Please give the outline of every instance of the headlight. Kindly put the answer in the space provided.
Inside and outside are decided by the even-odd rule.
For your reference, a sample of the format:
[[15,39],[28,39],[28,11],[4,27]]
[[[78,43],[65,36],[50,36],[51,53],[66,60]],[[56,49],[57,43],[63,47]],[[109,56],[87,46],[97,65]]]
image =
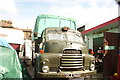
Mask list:
[[95,61],[92,61],[90,65],[90,69],[91,71],[95,70]]
[[47,66],[43,66],[42,71],[45,73],[49,72],[49,67]]

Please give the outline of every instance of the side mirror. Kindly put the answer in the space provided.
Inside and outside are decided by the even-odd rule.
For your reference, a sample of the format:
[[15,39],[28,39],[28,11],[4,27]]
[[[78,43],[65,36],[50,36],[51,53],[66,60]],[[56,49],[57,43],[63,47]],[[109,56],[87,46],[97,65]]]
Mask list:
[[44,39],[42,37],[38,37],[37,41],[39,45],[42,41]]
[[42,42],[43,38],[41,37],[37,37],[39,38],[35,40],[35,52],[39,52],[39,44]]
[[87,44],[88,46],[88,37],[86,36],[82,36],[83,40],[86,46]]

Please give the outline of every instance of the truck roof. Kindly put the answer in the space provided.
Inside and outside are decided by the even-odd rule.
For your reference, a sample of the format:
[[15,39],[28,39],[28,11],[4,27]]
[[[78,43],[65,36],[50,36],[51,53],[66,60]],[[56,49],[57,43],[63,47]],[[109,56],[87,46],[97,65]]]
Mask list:
[[[63,30],[61,29],[65,27],[48,27],[44,29],[47,30],[55,30],[56,29],[61,30]],[[73,29],[70,29],[68,26],[69,30],[69,31],[73,31],[78,32],[81,34],[80,32]]]
[[42,15],[38,15],[37,18],[38,19],[44,18],[48,18],[59,19],[71,21],[74,21],[75,23],[76,20],[72,18],[63,17],[61,16],[53,15],[41,14]]

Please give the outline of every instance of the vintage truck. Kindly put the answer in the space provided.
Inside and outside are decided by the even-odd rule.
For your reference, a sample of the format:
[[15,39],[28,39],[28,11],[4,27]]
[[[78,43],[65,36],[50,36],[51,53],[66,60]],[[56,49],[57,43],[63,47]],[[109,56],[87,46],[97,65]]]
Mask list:
[[[34,33],[35,49],[36,49],[35,52],[36,57],[35,62],[35,77],[38,78],[73,78],[80,77],[88,75],[91,75],[96,73],[95,66],[95,59],[93,55],[88,54],[88,50],[84,42],[80,32],[74,29],[69,29],[72,27],[70,26],[74,26],[74,27],[71,28],[75,28],[75,27],[75,23],[72,19],[64,18],[59,16],[39,15],[40,19],[38,21],[38,17],[36,22],[43,20],[45,21],[44,23],[44,25],[46,25],[45,23],[49,23],[47,21],[47,19],[51,19],[50,21],[52,22],[52,19],[56,20],[59,20],[58,23],[54,23],[59,25],[60,26],[55,26],[52,23],[52,26],[45,27],[41,33],[41,36],[39,30],[42,29],[44,26],[35,26],[33,33]],[[63,23],[67,26],[63,25],[61,27],[60,24],[64,24],[60,21],[63,20],[70,23],[70,24],[66,24],[65,22]],[[74,24],[74,25],[69,25],[72,24]],[[37,22],[36,24],[38,24]],[[38,34],[39,32],[39,36]],[[55,27],[52,27],[53,26]]]

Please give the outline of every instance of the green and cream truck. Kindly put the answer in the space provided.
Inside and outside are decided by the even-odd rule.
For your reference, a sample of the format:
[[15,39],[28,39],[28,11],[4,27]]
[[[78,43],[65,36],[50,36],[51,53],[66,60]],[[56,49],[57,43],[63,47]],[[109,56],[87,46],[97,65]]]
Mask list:
[[47,15],[43,14],[45,15],[40,15],[37,17],[35,26],[33,32],[33,40],[35,43],[35,52],[36,56],[35,65],[35,77],[40,78],[75,78],[84,76],[89,75],[91,75],[96,73],[95,66],[95,59],[93,55],[88,54],[88,50],[84,42],[80,32],[76,30],[76,26],[75,21],[74,19],[58,16],[51,15]]

